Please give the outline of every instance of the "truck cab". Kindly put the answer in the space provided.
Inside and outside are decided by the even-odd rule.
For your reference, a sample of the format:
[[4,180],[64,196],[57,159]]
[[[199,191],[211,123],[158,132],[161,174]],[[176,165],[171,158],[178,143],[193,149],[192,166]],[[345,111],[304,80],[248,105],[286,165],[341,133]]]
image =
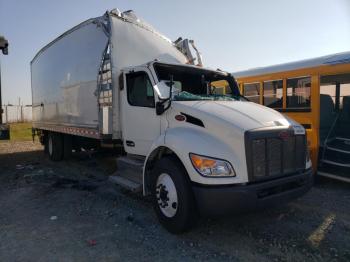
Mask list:
[[[228,73],[203,67],[201,55],[192,40],[179,38],[173,42],[141,19],[131,10],[122,12],[115,8],[99,17],[87,20],[69,30],[42,48],[31,61],[33,112],[33,135],[37,134],[50,158],[56,162],[68,157],[73,150],[88,149],[105,146],[122,148],[123,154],[117,157],[117,171],[109,180],[134,191],[142,191],[144,196],[151,196],[155,211],[160,221],[170,232],[177,233],[189,230],[199,216],[215,216],[259,208],[272,204],[291,200],[307,192],[312,184],[311,162],[307,151],[305,130],[302,126],[272,109],[250,102],[241,95],[234,77]],[[196,52],[196,58],[191,53],[191,47]]]
[[[309,190],[312,184],[311,162],[307,150],[305,131],[302,126],[272,109],[250,102],[241,95],[235,80],[231,75],[225,72],[207,69],[194,66],[154,61],[140,66],[122,69],[123,83],[120,87],[122,134],[124,148],[128,155],[128,161],[138,159],[143,163],[142,174],[143,194],[152,196],[156,212],[163,225],[172,232],[180,232],[189,228],[197,216],[214,216],[254,209],[300,196]],[[225,91],[216,88],[217,82],[225,83]]]

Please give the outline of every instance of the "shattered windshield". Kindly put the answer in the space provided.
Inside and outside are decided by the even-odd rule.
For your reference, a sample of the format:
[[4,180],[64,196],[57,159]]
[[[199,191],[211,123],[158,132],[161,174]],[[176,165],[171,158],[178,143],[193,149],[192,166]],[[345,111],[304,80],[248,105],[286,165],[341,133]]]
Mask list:
[[231,101],[236,100],[236,99],[227,95],[210,94],[208,95],[196,95],[185,91],[181,91],[173,96],[173,100],[178,101],[192,101],[201,100],[218,101],[216,100],[225,101]]
[[154,66],[159,81],[165,81],[166,85],[170,86],[172,82],[172,100],[177,101],[195,101],[199,100],[220,101],[228,101],[241,100],[242,96],[240,95],[238,87],[232,76],[221,72],[208,70],[200,68],[196,68],[185,66],[156,63]]

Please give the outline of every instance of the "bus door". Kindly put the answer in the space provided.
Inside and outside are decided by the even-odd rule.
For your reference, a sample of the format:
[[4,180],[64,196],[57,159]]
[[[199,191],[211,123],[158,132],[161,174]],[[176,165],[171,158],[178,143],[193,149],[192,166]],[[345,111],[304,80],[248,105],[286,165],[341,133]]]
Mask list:
[[320,83],[320,129],[325,133],[320,137],[325,138],[328,134],[332,139],[334,136],[338,136],[350,139],[350,73],[346,74],[322,76]]
[[322,169],[326,169],[330,173],[335,174],[345,180],[350,180],[350,72],[343,74],[321,76],[320,81],[320,153]]

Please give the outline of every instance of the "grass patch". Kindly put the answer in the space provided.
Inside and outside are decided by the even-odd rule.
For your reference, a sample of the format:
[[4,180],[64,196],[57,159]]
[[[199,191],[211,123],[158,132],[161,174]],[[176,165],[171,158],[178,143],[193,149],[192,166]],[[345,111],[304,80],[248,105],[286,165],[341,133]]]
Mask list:
[[30,122],[28,123],[18,123],[10,124],[10,140],[13,141],[28,141],[32,140],[32,123]]

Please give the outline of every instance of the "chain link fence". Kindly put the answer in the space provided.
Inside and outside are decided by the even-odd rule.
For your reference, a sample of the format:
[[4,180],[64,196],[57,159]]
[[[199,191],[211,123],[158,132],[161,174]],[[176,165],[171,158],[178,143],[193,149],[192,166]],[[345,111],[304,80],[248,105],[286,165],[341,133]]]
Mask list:
[[30,105],[2,105],[3,113],[2,115],[3,123],[13,123],[28,122],[32,121],[32,106]]

